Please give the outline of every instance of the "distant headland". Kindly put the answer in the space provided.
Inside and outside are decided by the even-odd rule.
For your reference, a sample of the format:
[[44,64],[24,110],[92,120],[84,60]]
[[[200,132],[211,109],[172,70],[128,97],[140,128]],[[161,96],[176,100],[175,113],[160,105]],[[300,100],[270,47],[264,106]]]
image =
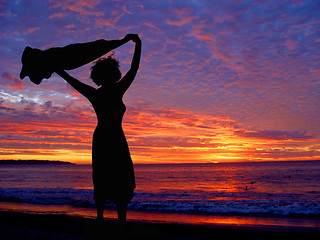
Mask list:
[[0,165],[75,165],[74,163],[63,161],[58,161],[40,160],[0,160]]

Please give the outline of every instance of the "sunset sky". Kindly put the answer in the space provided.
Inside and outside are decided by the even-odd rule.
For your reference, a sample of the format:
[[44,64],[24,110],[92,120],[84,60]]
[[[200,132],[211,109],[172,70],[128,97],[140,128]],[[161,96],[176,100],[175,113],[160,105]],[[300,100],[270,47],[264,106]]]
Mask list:
[[[85,42],[100,39],[120,39],[128,33],[138,33],[142,39],[143,47],[140,69],[134,83],[123,98],[127,108],[123,124],[134,163],[220,162],[287,160],[311,160],[320,159],[320,2],[313,0],[253,0],[185,0],[175,1],[163,0],[149,1],[124,0],[114,1],[92,0],[0,0],[0,159],[23,159],[62,160],[80,163],[91,163],[91,139],[96,123],[96,117],[90,104],[55,74],[37,86],[28,79],[19,80],[21,54],[26,46],[43,49],[79,42]],[[115,51],[115,57],[119,59],[123,73],[129,69],[134,47],[133,43],[128,43]],[[68,71],[71,75],[94,87],[89,77],[91,63],[76,70]]]

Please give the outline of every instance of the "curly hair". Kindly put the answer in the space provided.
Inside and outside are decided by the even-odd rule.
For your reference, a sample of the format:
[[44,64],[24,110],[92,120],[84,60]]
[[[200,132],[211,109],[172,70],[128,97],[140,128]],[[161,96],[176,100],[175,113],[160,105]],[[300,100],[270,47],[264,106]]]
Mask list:
[[103,85],[107,81],[111,83],[115,83],[119,81],[120,80],[122,75],[120,69],[120,65],[118,60],[113,58],[114,53],[111,54],[111,55],[105,58],[101,58],[94,63],[94,64],[91,68],[91,72],[90,77],[97,86],[99,86]]

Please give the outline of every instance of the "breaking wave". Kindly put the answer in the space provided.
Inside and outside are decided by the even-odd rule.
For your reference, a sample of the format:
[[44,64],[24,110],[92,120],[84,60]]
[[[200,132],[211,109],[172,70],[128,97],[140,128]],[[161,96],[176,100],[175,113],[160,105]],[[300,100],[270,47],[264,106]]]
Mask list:
[[[179,199],[173,195],[153,194],[141,192],[137,192],[134,198],[127,208],[134,210],[171,212],[182,213],[217,214],[272,214],[288,216],[289,215],[320,215],[320,201],[304,201],[288,200],[289,198],[285,200],[206,200],[196,199],[191,196],[185,196],[185,198],[179,194]],[[68,205],[87,208],[94,208],[95,204],[93,200],[93,193],[92,189],[53,188],[0,188],[0,201],[5,202],[10,202],[27,203],[48,205],[53,204]],[[106,208],[113,208],[113,204],[106,204]]]

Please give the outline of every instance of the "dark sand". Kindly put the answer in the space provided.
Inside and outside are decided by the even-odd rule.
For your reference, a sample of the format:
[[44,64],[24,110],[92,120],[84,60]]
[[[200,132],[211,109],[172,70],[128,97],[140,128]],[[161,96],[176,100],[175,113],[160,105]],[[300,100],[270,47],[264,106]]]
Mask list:
[[225,239],[234,239],[238,240],[247,239],[266,239],[270,240],[277,239],[287,239],[291,240],[298,239],[309,240],[316,239],[320,239],[320,229],[308,228],[261,227],[257,226],[255,227],[219,225],[210,226],[200,225],[167,224],[144,222],[129,222],[125,228],[120,228],[115,221],[110,220],[106,220],[102,223],[98,223],[96,220],[92,219],[62,215],[57,215],[29,214],[23,213],[2,211],[0,214],[1,218],[0,235],[0,240],[16,240],[20,239],[35,240],[51,240],[66,239],[70,240],[103,239],[128,239],[175,240],[183,240],[214,239],[218,240]]

